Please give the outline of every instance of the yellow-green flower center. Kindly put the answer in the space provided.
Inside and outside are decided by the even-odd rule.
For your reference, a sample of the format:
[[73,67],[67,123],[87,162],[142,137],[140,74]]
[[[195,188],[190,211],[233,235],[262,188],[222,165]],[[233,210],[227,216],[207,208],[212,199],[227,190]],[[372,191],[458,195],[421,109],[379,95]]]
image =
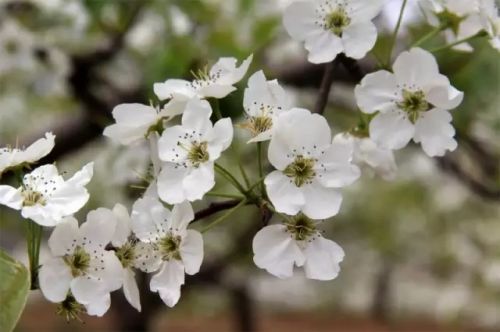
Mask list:
[[291,222],[286,223],[287,231],[291,233],[296,241],[303,241],[314,235],[316,232],[316,226],[314,222],[308,218],[302,215],[298,216],[293,218],[289,221]]
[[305,184],[311,181],[315,177],[316,173],[314,169],[315,160],[311,158],[306,158],[300,155],[294,158],[296,159],[286,167],[283,172],[287,177],[291,178],[297,187],[300,187]]
[[436,15],[439,20],[441,26],[445,28],[449,28],[456,34],[458,34],[459,29],[461,22],[467,17],[463,16],[459,16],[456,14],[446,9],[446,10],[436,14]]
[[208,143],[206,142],[201,142],[199,143],[193,143],[189,149],[188,152],[188,156],[187,158],[191,163],[194,167],[198,167],[199,165],[208,161],[209,159],[208,147]]
[[45,198],[42,193],[30,189],[26,189],[21,192],[23,199],[23,206],[27,207],[36,205],[40,205],[45,206],[46,202]]
[[351,20],[343,8],[339,8],[334,11],[330,13],[326,16],[326,27],[336,35],[341,37],[345,28],[351,23]]
[[67,255],[63,257],[64,262],[70,267],[71,271],[73,277],[76,277],[84,275],[90,266],[91,256],[81,247],[78,245],[72,255]]
[[162,255],[162,259],[168,261],[172,259],[181,260],[180,250],[181,238],[180,236],[172,234],[173,233],[169,233],[159,241],[159,247],[161,255]]
[[[66,321],[75,320],[81,321],[79,315],[85,312],[85,308],[82,304],[78,303],[71,293],[70,293],[63,302],[59,303],[56,310],[57,314],[64,317]],[[57,282],[56,280],[53,282]]]
[[412,123],[415,123],[419,117],[420,113],[429,110],[429,104],[425,98],[424,92],[420,90],[415,91],[403,90],[403,100],[396,105],[407,113],[409,118]]
[[135,258],[134,247],[132,243],[128,242],[121,247],[117,249],[115,254],[120,261],[123,267],[126,268],[132,266]]

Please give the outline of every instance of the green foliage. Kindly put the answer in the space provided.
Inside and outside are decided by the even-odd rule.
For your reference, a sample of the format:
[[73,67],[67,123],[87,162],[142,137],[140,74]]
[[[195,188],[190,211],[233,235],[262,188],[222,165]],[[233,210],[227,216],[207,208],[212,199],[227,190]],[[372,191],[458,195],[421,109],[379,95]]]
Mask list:
[[18,262],[1,250],[0,251],[0,309],[0,331],[6,332],[13,330],[22,313],[26,303],[30,286],[29,271],[19,262]]

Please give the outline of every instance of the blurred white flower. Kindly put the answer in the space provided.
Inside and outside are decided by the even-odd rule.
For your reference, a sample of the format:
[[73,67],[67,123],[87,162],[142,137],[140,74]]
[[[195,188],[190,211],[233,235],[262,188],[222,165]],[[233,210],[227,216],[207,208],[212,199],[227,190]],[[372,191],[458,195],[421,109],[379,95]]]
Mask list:
[[45,133],[45,138],[41,138],[36,141],[25,149],[22,149],[7,147],[0,148],[0,176],[4,172],[12,168],[31,164],[36,162],[43,157],[50,153],[54,146],[55,142],[55,136],[51,132]]
[[[429,24],[435,27],[446,26],[444,32],[447,43],[453,43],[457,41],[477,34],[482,28],[481,20],[478,12],[479,0],[421,0],[420,4],[424,14]],[[453,47],[456,51],[473,52],[472,46],[467,43],[462,43]]]
[[271,201],[278,212],[294,215],[301,211],[307,216],[314,219],[321,219],[331,217],[338,213],[342,200],[342,196],[336,188],[347,186],[357,180],[360,175],[359,167],[351,164],[352,156],[352,147],[332,141],[330,129],[325,118],[317,114],[311,114],[308,110],[295,108],[283,114],[278,118],[273,137],[269,145],[268,156],[270,162],[277,170],[269,174],[264,181]]
[[385,0],[373,0],[369,1],[359,0],[316,0],[312,1],[301,1],[293,2],[285,11],[283,21],[286,29],[292,38],[305,43],[305,48],[309,51],[308,60],[313,63],[323,63],[332,61],[341,53],[345,53],[346,56],[357,59],[363,58],[374,46],[377,38],[377,30],[372,21],[381,11]]
[[39,275],[39,282],[42,293],[49,301],[58,303],[64,301],[70,291],[77,302],[85,306],[89,315],[102,316],[110,307],[110,292],[119,288],[122,283],[121,263],[112,251],[105,250],[106,245],[111,241],[115,228],[115,221],[101,218],[100,214],[96,211],[91,211],[87,217],[87,221],[79,227],[77,220],[72,217],[67,217],[55,228],[49,240],[49,246],[52,256],[43,263]]
[[158,129],[157,127],[163,128],[163,122],[173,115],[164,108],[160,110],[151,106],[135,103],[131,104],[121,104],[115,107],[112,113],[116,123],[108,126],[104,130],[103,135],[108,137],[124,145],[129,145],[141,140],[147,138],[150,133]]
[[368,137],[358,137],[348,133],[341,133],[334,137],[333,142],[340,144],[344,144],[351,145],[353,150],[353,163],[360,167],[367,166],[375,171],[376,174],[386,180],[391,180],[395,178],[397,171],[397,167],[394,156],[393,151],[379,147],[373,140]]
[[263,71],[258,71],[251,76],[248,81],[248,86],[245,90],[243,104],[246,115],[248,119],[241,127],[249,130],[253,137],[248,143],[270,140],[272,136],[273,129],[273,125],[280,114],[290,109],[290,103],[285,91],[279,84],[277,80],[267,81]]
[[165,107],[170,112],[174,114],[179,114],[183,112],[186,104],[190,99],[195,98],[203,99],[211,97],[216,98],[223,98],[237,89],[233,85],[241,80],[245,75],[254,56],[250,55],[247,59],[246,58],[238,68],[236,58],[220,58],[216,64],[209,70],[206,68],[194,74],[195,78],[192,82],[180,79],[169,79],[162,83],[154,83],[154,91],[160,100],[170,100]]
[[85,205],[89,198],[89,193],[85,187],[91,180],[93,173],[93,162],[86,165],[69,179],[65,181],[59,174],[57,168],[53,165],[44,165],[37,168],[30,173],[24,176],[21,186],[18,189],[7,185],[0,185],[0,204],[5,205],[16,210],[20,210],[23,217],[32,220],[42,226],[55,226],[61,222],[65,216],[69,216],[75,213]]
[[149,251],[149,255],[143,254],[144,259],[139,266],[144,272],[153,272],[159,270],[152,278],[150,284],[151,291],[158,293],[166,305],[172,307],[179,301],[181,287],[184,283],[185,273],[192,275],[199,271],[203,258],[203,239],[199,232],[187,229],[188,223],[194,219],[194,213],[190,203],[186,202],[174,206],[172,212],[165,208],[156,197],[146,195],[135,203],[132,212],[132,229],[137,238],[144,243],[141,248],[144,253]]
[[25,71],[30,71],[35,69],[36,65],[34,50],[35,44],[33,35],[28,31],[12,20],[4,20],[0,25],[0,75],[3,75],[14,72],[18,70]]
[[500,51],[500,21],[499,10],[498,6],[495,2],[495,0],[479,0],[480,2],[479,8],[483,26],[484,29],[488,34],[490,38],[490,45],[498,51]]
[[425,153],[431,157],[444,155],[447,150],[453,151],[457,147],[457,143],[454,139],[455,130],[450,123],[452,118],[448,111],[459,106],[463,99],[463,93],[454,88],[446,76],[440,74],[437,62],[432,54],[419,48],[414,48],[400,54],[393,65],[393,73],[383,70],[367,75],[355,89],[356,100],[361,110],[365,113],[371,114],[379,112],[370,123],[370,136],[376,144],[383,148],[390,149],[400,149],[406,146],[411,139],[421,144]]
[[323,237],[316,227],[317,223],[301,215],[299,215],[282,224],[266,226],[255,235],[253,242],[254,261],[257,266],[280,278],[288,278],[293,276],[294,265],[300,267],[304,267],[306,277],[310,279],[325,280],[331,280],[337,277],[340,270],[339,263],[344,259],[344,250],[334,242]]
[[220,157],[221,153],[230,146],[233,136],[233,129],[230,117],[218,121],[213,125],[210,119],[212,110],[207,100],[192,99],[187,104],[182,117],[182,124],[168,128],[164,131],[158,142],[159,158],[163,161],[162,168],[157,181],[159,197],[164,201],[170,204],[177,204],[186,200],[191,201],[198,200],[215,185],[214,162]]

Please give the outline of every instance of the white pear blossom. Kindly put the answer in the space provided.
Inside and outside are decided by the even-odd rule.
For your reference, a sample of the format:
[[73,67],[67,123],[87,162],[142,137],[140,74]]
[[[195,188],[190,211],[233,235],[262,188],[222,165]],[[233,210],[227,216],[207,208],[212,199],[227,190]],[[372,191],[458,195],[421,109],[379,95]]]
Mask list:
[[102,316],[110,307],[110,292],[120,288],[122,282],[121,263],[112,251],[105,250],[106,245],[110,242],[115,230],[115,219],[102,219],[99,212],[93,210],[88,214],[86,222],[79,227],[77,220],[72,217],[67,217],[56,226],[49,239],[48,244],[52,255],[41,266],[39,274],[39,283],[42,293],[49,301],[57,303],[64,301],[69,292],[77,302],[85,306],[89,315]]
[[346,132],[347,133],[340,133],[334,137],[333,142],[340,144],[344,144],[351,145],[353,150],[353,163],[360,167],[365,166],[374,170],[376,174],[386,180],[391,180],[395,178],[397,170],[397,166],[395,160],[394,155],[392,150],[386,149],[380,147],[368,137],[359,137]]
[[116,204],[112,210],[101,208],[94,211],[96,218],[103,221],[108,220],[113,221],[116,226],[110,241],[115,250],[115,253],[121,264],[122,270],[123,291],[126,299],[136,310],[141,311],[140,297],[134,270],[142,262],[140,252],[136,248],[141,246],[137,241],[131,238],[132,233],[131,228],[131,219],[127,210],[122,204]]
[[340,264],[344,257],[344,251],[339,245],[332,241],[323,237],[317,227],[318,223],[302,215],[298,215],[281,224],[267,226],[260,230],[254,237],[253,242],[254,261],[257,266],[280,278],[288,278],[293,276],[294,266],[304,267],[306,278],[320,280],[331,280],[336,278],[340,270]]
[[135,103],[130,104],[122,104],[118,105],[114,108],[112,113],[116,123],[105,128],[103,135],[108,137],[124,145],[129,145],[146,138],[152,132],[163,128],[164,121],[176,115],[165,108],[159,109],[151,106]]
[[25,71],[31,71],[36,68],[35,53],[34,54],[35,44],[33,35],[28,31],[11,19],[0,22],[0,57],[3,61],[0,61],[0,75],[11,73],[16,70]]
[[181,288],[184,283],[186,273],[190,275],[196,274],[199,270],[203,259],[203,239],[199,232],[187,229],[188,223],[194,219],[194,213],[189,201],[174,206],[172,211],[167,210],[156,197],[147,195],[134,203],[132,214],[132,229],[135,235],[142,243],[140,249],[144,253],[149,252],[149,254],[142,254],[144,258],[139,266],[144,272],[154,272],[160,270],[151,278],[150,287],[151,291],[158,292],[165,304],[172,307],[179,301]]
[[332,61],[341,53],[345,53],[346,56],[357,59],[363,58],[374,46],[377,38],[377,30],[372,21],[381,11],[385,0],[310,0],[293,2],[285,11],[283,20],[285,28],[292,38],[305,43],[305,48],[309,51],[308,60],[313,63],[323,63]]
[[21,149],[9,147],[0,148],[0,175],[8,169],[34,163],[51,152],[55,143],[55,136],[51,132],[45,133],[45,138],[41,138],[36,141],[25,149]]
[[421,144],[425,153],[430,156],[443,156],[447,150],[454,151],[458,145],[454,138],[455,130],[450,123],[452,119],[449,111],[459,106],[463,99],[463,93],[452,86],[446,76],[440,74],[437,62],[432,54],[419,48],[414,48],[409,51],[401,53],[393,65],[393,73],[383,70],[367,75],[355,89],[357,104],[364,113],[372,114],[378,111],[379,113],[371,120],[369,128],[370,136],[376,144],[383,148],[390,149],[400,149],[406,146],[411,139]]
[[[445,27],[444,34],[446,41],[450,44],[476,34],[482,30],[481,20],[479,14],[479,0],[421,0],[420,4],[424,14],[429,24],[435,27]],[[458,51],[472,52],[474,48],[468,43],[459,43],[452,48]]]
[[187,102],[193,98],[203,99],[211,97],[216,98],[224,98],[236,89],[233,85],[241,80],[245,75],[254,56],[250,55],[247,59],[246,58],[238,68],[236,58],[226,57],[220,58],[214,66],[209,70],[206,68],[194,74],[195,78],[193,81],[189,81],[181,79],[169,79],[162,83],[155,83],[153,88],[155,93],[160,100],[170,100],[165,107],[170,112],[174,114],[178,114],[182,113]]
[[168,128],[164,131],[158,143],[159,153],[159,158],[163,161],[162,168],[157,181],[159,197],[164,201],[170,204],[176,204],[187,200],[192,201],[200,199],[215,185],[214,161],[220,157],[222,151],[228,148],[233,138],[233,130],[231,119],[225,118],[218,121],[213,125],[210,119],[212,110],[207,100],[192,99],[187,104],[182,117],[182,124]]
[[280,114],[290,109],[290,103],[285,91],[279,84],[277,80],[267,81],[263,71],[258,71],[251,76],[248,81],[248,86],[245,90],[243,103],[245,112],[248,119],[242,126],[250,131],[253,137],[248,143],[254,142],[265,141],[271,139],[273,130],[273,125]]
[[311,114],[308,110],[295,108],[281,115],[278,119],[268,152],[268,158],[270,162],[276,169],[265,178],[265,183],[268,195],[276,210],[289,215],[295,215],[300,212],[313,219],[322,219],[331,217],[338,213],[343,198],[337,189],[346,186],[354,182],[360,175],[359,167],[351,164],[352,156],[352,147],[342,144],[333,143],[329,126],[325,118],[317,114]]
[[480,0],[479,10],[484,30],[488,33],[490,40],[490,45],[498,51],[500,51],[500,21],[499,10],[498,6],[495,2],[495,0]]
[[54,165],[44,165],[37,168],[30,173],[24,176],[21,186],[18,189],[7,185],[0,185],[0,204],[4,205],[17,210],[21,210],[22,217],[30,219],[42,226],[54,226],[61,222],[64,217],[69,216],[77,212],[85,205],[89,198],[89,193],[85,187],[90,181],[93,175],[93,163],[89,163],[76,173],[69,180],[64,180]]

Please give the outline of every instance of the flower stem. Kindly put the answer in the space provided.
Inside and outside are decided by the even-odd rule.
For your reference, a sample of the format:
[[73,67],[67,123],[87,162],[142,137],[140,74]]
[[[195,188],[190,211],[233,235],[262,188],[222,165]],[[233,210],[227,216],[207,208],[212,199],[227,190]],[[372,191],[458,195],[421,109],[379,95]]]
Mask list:
[[398,33],[401,26],[402,21],[405,9],[407,4],[407,0],[403,0],[397,23],[390,42],[387,60],[386,65],[386,67],[389,67],[391,63],[393,50],[396,43]]
[[[263,179],[263,171],[262,152],[262,142],[257,142],[257,146],[258,162],[259,174],[259,178]],[[263,182],[261,182],[260,185],[261,192],[261,196],[264,198],[266,196],[265,187]]]
[[220,110],[220,107],[219,100],[215,98],[213,100],[213,111],[217,120],[223,119],[222,118],[222,114]]
[[219,174],[226,178],[236,189],[246,196],[247,196],[247,193],[245,189],[241,184],[232,174],[219,164],[215,163],[215,170],[219,172]]
[[217,197],[227,198],[240,199],[240,200],[245,198],[239,195],[231,194],[221,193],[213,192],[209,192],[205,194],[208,196]]
[[27,235],[26,233],[27,248],[29,260],[29,267],[31,278],[31,289],[33,290],[38,288],[38,277],[39,259],[40,247],[42,232],[42,227],[31,220],[27,220]]
[[330,62],[325,65],[324,72],[319,92],[317,101],[314,109],[314,113],[323,114],[324,111],[327,104],[331,88],[333,81],[333,73],[335,69],[338,64],[339,60],[343,55],[341,54],[334,60]]
[[243,200],[236,205],[236,206],[231,209],[226,213],[220,217],[215,220],[200,231],[202,233],[203,233],[207,231],[213,227],[220,223],[230,216],[235,212],[241,207],[245,205],[246,205],[247,201],[248,200],[244,199]]
[[411,47],[415,47],[419,46],[427,41],[431,39],[436,35],[442,31],[446,29],[446,27],[444,26],[440,26],[430,31],[430,32],[423,36],[411,45]]
[[436,48],[429,50],[430,52],[434,53],[449,49],[457,45],[468,42],[481,37],[487,36],[487,33],[483,31],[480,32],[474,35],[461,39],[449,44]]

